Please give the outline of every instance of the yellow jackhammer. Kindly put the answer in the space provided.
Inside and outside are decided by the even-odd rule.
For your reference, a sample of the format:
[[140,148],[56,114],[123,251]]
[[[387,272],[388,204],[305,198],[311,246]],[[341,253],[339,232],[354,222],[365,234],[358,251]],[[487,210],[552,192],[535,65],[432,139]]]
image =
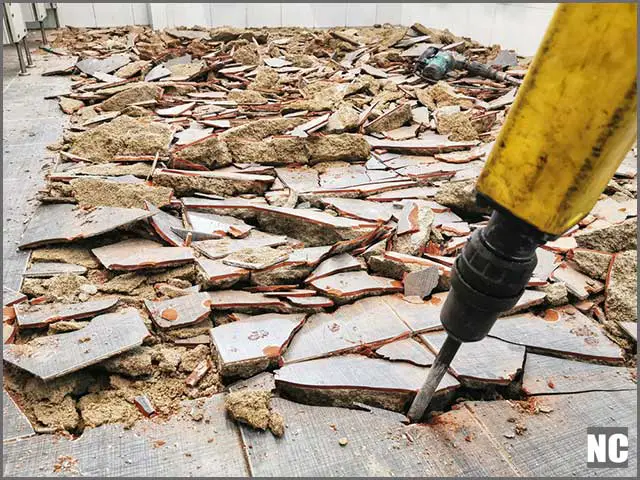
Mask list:
[[535,251],[542,244],[561,235],[581,220],[590,211],[637,137],[637,28],[635,4],[561,4],[557,9],[477,183],[478,202],[494,209],[488,225],[474,233],[455,262],[451,280],[451,288],[441,313],[441,321],[448,334],[423,386],[416,396],[408,413],[411,422],[422,419],[436,389],[462,343],[480,341],[488,334],[499,315],[516,305],[537,263]]

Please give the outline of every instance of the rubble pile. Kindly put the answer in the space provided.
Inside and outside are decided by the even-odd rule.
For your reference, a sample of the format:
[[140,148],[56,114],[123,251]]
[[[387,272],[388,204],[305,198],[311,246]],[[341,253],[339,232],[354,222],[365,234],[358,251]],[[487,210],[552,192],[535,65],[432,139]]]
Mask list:
[[[410,28],[388,26],[330,29],[168,29],[156,32],[146,27],[98,29],[68,28],[58,32],[51,53],[71,55],[68,67],[46,73],[70,75],[69,91],[52,94],[70,119],[62,140],[51,147],[61,155],[38,198],[42,203],[27,228],[20,247],[32,252],[20,292],[4,288],[3,304],[5,387],[39,432],[73,431],[108,423],[132,424],[145,416],[170,416],[184,400],[212,396],[236,381],[274,371],[274,392],[304,403],[349,406],[361,403],[405,413],[444,340],[438,315],[446,297],[454,259],[474,231],[486,225],[491,210],[476,205],[474,185],[513,101],[517,87],[456,72],[434,84],[414,74],[413,63],[426,48],[435,45],[490,64],[516,78],[525,76],[530,60],[416,23]],[[459,397],[486,399],[528,394],[521,386],[527,354],[560,358],[562,362],[541,362],[527,380],[532,385],[561,375],[574,361],[634,366],[636,307],[636,150],[629,154],[591,213],[566,234],[538,249],[538,266],[519,304],[500,320],[485,343],[464,345],[434,399],[443,410]],[[226,406],[234,418],[282,436],[286,420],[270,410],[270,389],[229,396]]]

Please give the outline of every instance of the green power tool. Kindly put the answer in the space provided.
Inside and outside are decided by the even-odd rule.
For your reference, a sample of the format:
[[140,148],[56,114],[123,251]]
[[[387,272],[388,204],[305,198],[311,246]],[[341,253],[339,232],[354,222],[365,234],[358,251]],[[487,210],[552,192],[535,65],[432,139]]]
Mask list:
[[468,71],[470,75],[486,78],[498,81],[505,81],[517,85],[521,84],[521,81],[480,62],[470,61],[460,55],[434,47],[429,47],[421,55],[417,61],[414,69],[415,73],[425,79],[437,81],[443,79],[450,71],[457,70],[464,70]]

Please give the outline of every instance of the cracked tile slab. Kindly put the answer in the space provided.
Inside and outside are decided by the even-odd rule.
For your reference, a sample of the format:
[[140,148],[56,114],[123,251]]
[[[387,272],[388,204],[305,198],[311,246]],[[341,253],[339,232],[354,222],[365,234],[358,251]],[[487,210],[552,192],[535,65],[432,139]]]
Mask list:
[[248,280],[250,276],[250,271],[242,268],[227,265],[221,260],[214,260],[204,257],[197,257],[196,262],[199,268],[199,277],[205,289],[222,289],[229,288],[237,283],[241,281]]
[[184,224],[181,218],[175,216],[161,210],[154,205],[147,201],[145,201],[145,208],[153,214],[149,219],[149,223],[161,239],[165,241],[168,245],[176,247],[183,246],[185,240],[175,232],[173,229],[180,229],[184,228]]
[[72,241],[96,236],[149,217],[152,213],[144,210],[135,208],[99,207],[89,210],[83,210],[69,204],[55,204],[51,205],[42,205],[37,209],[22,238],[19,248],[30,248],[53,243],[67,243]]
[[366,296],[377,295],[382,295],[392,293],[401,292],[403,288],[400,282],[383,277],[370,275],[364,271],[351,271],[331,275],[309,282],[309,285],[339,304],[353,301]]
[[[399,412],[405,411],[427,377],[428,369],[404,362],[395,362],[358,355],[348,354],[290,364],[285,365],[275,372],[275,381],[277,390],[286,393],[289,398],[294,398],[304,403],[349,406],[359,403]],[[460,384],[450,375],[446,373],[436,392],[436,396],[440,396],[456,389]]]
[[87,272],[87,268],[80,265],[56,262],[35,262],[30,265],[22,275],[25,278],[47,278],[64,274],[71,274],[82,275]]
[[[487,337],[480,342],[463,343],[451,364],[450,369],[455,377],[462,382],[477,388],[489,384],[507,385],[511,383],[522,369],[525,358],[525,347],[508,343],[491,337]],[[446,332],[431,332],[420,335],[420,339],[427,344],[434,354],[438,353],[446,338]]]
[[130,239],[102,247],[95,248],[90,250],[108,270],[135,270],[183,265],[194,261],[193,250],[189,247],[166,247],[154,241],[143,239]]
[[9,287],[3,285],[2,299],[3,301],[3,307],[14,305],[23,302],[27,301],[27,296],[20,292],[12,289]]
[[527,355],[522,384],[523,391],[529,395],[569,393],[575,393],[591,391],[605,391],[637,389],[633,370],[628,368],[594,364],[574,360],[528,353]]
[[120,312],[100,315],[96,317],[85,328],[73,332],[36,338],[27,343],[18,345],[4,345],[3,356],[4,360],[45,380],[56,378],[94,364],[140,345],[149,333],[139,313],[132,307]]
[[541,352],[552,352],[560,355],[585,359],[594,359],[614,363],[620,363],[624,361],[623,353],[620,347],[609,339],[601,328],[595,321],[581,313],[572,306],[567,306],[560,308],[547,310],[544,316],[537,316],[529,313],[500,318],[494,325],[489,335],[508,342],[526,346]]
[[[561,476],[584,477],[596,474],[596,470],[588,467],[585,459],[586,437],[586,427],[628,427],[629,446],[637,445],[637,391],[620,391],[616,392],[591,392],[568,395],[545,395],[536,397],[529,402],[500,401],[484,402],[469,402],[465,404],[493,439],[497,447],[508,455],[519,476]],[[636,448],[629,448],[629,466],[625,468],[597,468],[597,476],[636,476],[637,466]],[[515,424],[525,425],[526,429],[521,436],[513,434]]]
[[409,335],[410,331],[408,326],[403,322],[393,308],[384,301],[385,297],[371,297],[357,301],[352,304],[339,307],[334,313],[318,313],[309,317],[301,329],[294,337],[287,351],[283,356],[285,363],[307,360],[343,352],[355,351],[366,346],[372,346],[390,341]]
[[[203,421],[196,422],[187,413],[196,405],[195,401],[184,402],[182,412],[162,422],[151,420],[142,420],[129,429],[117,424],[104,425],[86,430],[78,439],[72,439],[51,435],[42,435],[4,444],[5,475],[16,476],[74,475],[91,477],[110,476],[157,476],[159,471],[168,476],[248,476],[249,473],[237,427],[224,413],[224,396],[220,394],[205,399],[202,407]],[[62,459],[71,459],[66,469],[56,473],[55,466]]]
[[6,442],[32,436],[36,434],[31,424],[28,419],[9,394],[3,388],[2,406],[3,404],[3,443]]
[[637,342],[637,332],[638,326],[637,322],[618,322],[618,324],[623,331],[631,338],[636,342]]
[[312,210],[282,207],[276,207],[235,200],[216,200],[188,197],[183,199],[186,208],[213,211],[219,213],[234,212],[234,216],[243,213],[255,216],[261,229],[271,233],[290,236],[304,242],[308,247],[327,245],[346,240],[351,240],[369,233],[378,228],[377,224],[341,217],[336,217],[326,213]]
[[155,301],[145,300],[144,303],[151,316],[152,320],[159,328],[164,329],[177,328],[195,324],[200,322],[209,316],[211,309],[211,301],[207,292],[202,292],[161,301]]
[[[491,439],[466,409],[445,413],[440,424],[404,426],[406,419],[402,414],[374,408],[355,410],[335,407],[303,405],[279,398],[272,398],[272,408],[285,416],[287,427],[282,439],[241,426],[240,430],[245,444],[251,473],[255,476],[293,477],[302,476],[370,476],[374,477],[391,476],[433,476],[438,477],[474,474],[484,476],[515,476],[518,472],[511,467],[507,454],[496,449]],[[347,446],[340,446],[340,438],[347,438]],[[473,438],[469,443],[464,437]]]
[[245,223],[241,220],[230,216],[201,212],[191,211],[187,210],[186,215],[187,219],[190,224],[193,231],[198,233],[211,234],[222,236],[228,235],[234,238],[243,238],[247,236],[254,227]]
[[480,142],[474,141],[463,141],[459,142],[449,141],[446,136],[432,135],[431,138],[395,141],[393,140],[379,139],[369,136],[364,137],[373,149],[382,149],[389,152],[422,155],[431,155],[439,153],[445,153],[469,149],[476,146]]
[[110,299],[98,300],[69,304],[54,303],[35,305],[30,305],[26,303],[15,305],[16,319],[19,326],[25,328],[29,328],[44,327],[51,323],[64,320],[80,319],[96,315],[112,308],[119,302],[118,298],[112,298]]
[[265,247],[275,247],[287,244],[287,237],[282,235],[274,235],[256,230],[252,230],[248,235],[243,238],[236,238],[226,237],[218,239],[212,239],[192,242],[192,246],[201,253],[209,258],[214,260],[223,258],[233,253],[243,249]]
[[362,270],[363,268],[362,264],[353,256],[347,253],[342,253],[328,258],[322,261],[313,271],[310,276],[305,279],[305,283],[309,283],[319,279],[330,275],[347,271]]
[[212,345],[217,357],[219,371],[225,376],[239,376],[246,378],[263,371],[271,365],[276,365],[284,350],[297,330],[303,325],[305,314],[271,314],[271,313],[244,318],[237,321],[218,326],[210,330]]
[[416,187],[398,189],[372,195],[366,198],[371,201],[382,202],[393,202],[405,200],[428,200],[433,199],[438,190],[438,187],[426,186],[422,186]]
[[262,310],[274,312],[283,312],[287,310],[287,305],[277,298],[268,297],[260,293],[255,293],[239,290],[221,290],[217,291],[207,292],[211,301],[211,306],[212,310],[233,310],[237,312],[250,312],[258,310]]
[[604,284],[579,272],[566,262],[562,262],[551,274],[550,277],[552,281],[565,283],[569,292],[581,300],[587,299],[589,295],[598,293],[604,290]]
[[386,344],[375,350],[376,354],[390,361],[403,361],[411,363],[418,366],[432,366],[435,356],[423,343],[412,338],[406,338]]
[[92,76],[98,73],[111,73],[126,65],[131,62],[131,60],[128,55],[121,54],[119,55],[111,55],[108,57],[101,59],[89,58],[79,61],[74,65],[82,72]]
[[340,215],[347,217],[365,221],[385,223],[390,220],[394,210],[393,206],[359,199],[341,198],[324,198],[320,201],[325,205],[330,207],[337,211]]

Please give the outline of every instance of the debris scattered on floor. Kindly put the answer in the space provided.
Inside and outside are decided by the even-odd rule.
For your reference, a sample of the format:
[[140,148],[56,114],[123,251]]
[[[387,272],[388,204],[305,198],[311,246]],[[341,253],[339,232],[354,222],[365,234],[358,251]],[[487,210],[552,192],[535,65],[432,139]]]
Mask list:
[[[74,433],[108,423],[133,424],[149,416],[167,417],[179,411],[182,400],[207,398],[231,387],[224,404],[232,419],[284,436],[284,418],[270,408],[271,396],[282,394],[307,404],[352,406],[366,404],[405,413],[445,336],[439,318],[450,285],[453,262],[474,231],[486,225],[490,209],[476,205],[475,184],[518,90],[511,83],[481,79],[458,70],[434,84],[414,74],[413,61],[434,41],[518,79],[525,75],[530,59],[417,24],[410,28],[385,26],[344,29],[169,29],[161,33],[141,26],[94,29],[68,28],[55,32],[54,46],[80,57],[67,68],[46,73],[72,75],[68,90],[55,97],[70,120],[62,139],[54,147],[59,156],[38,196],[41,204],[27,226],[20,247],[32,253],[19,291],[3,288],[5,386],[38,433],[64,431]],[[593,211],[573,229],[537,250],[538,266],[521,300],[480,345],[463,345],[437,395],[439,409],[446,410],[470,395],[534,395],[574,390],[576,381],[593,373],[593,389],[626,388],[625,370],[635,365],[636,285],[636,149],[630,152]],[[529,434],[524,424],[511,426],[507,439]],[[72,471],[75,461],[60,457],[55,471]],[[269,387],[233,389],[232,382],[261,385],[267,374]],[[196,406],[187,417],[196,422],[208,421]],[[356,444],[350,433],[337,439],[342,447]],[[603,380],[614,369],[620,381]]]
[[272,393],[264,390],[242,390],[229,393],[225,398],[225,406],[226,410],[233,419],[248,425],[256,429],[263,430],[269,429],[275,436],[279,437],[285,434],[285,422],[283,416],[271,409],[271,401]]

